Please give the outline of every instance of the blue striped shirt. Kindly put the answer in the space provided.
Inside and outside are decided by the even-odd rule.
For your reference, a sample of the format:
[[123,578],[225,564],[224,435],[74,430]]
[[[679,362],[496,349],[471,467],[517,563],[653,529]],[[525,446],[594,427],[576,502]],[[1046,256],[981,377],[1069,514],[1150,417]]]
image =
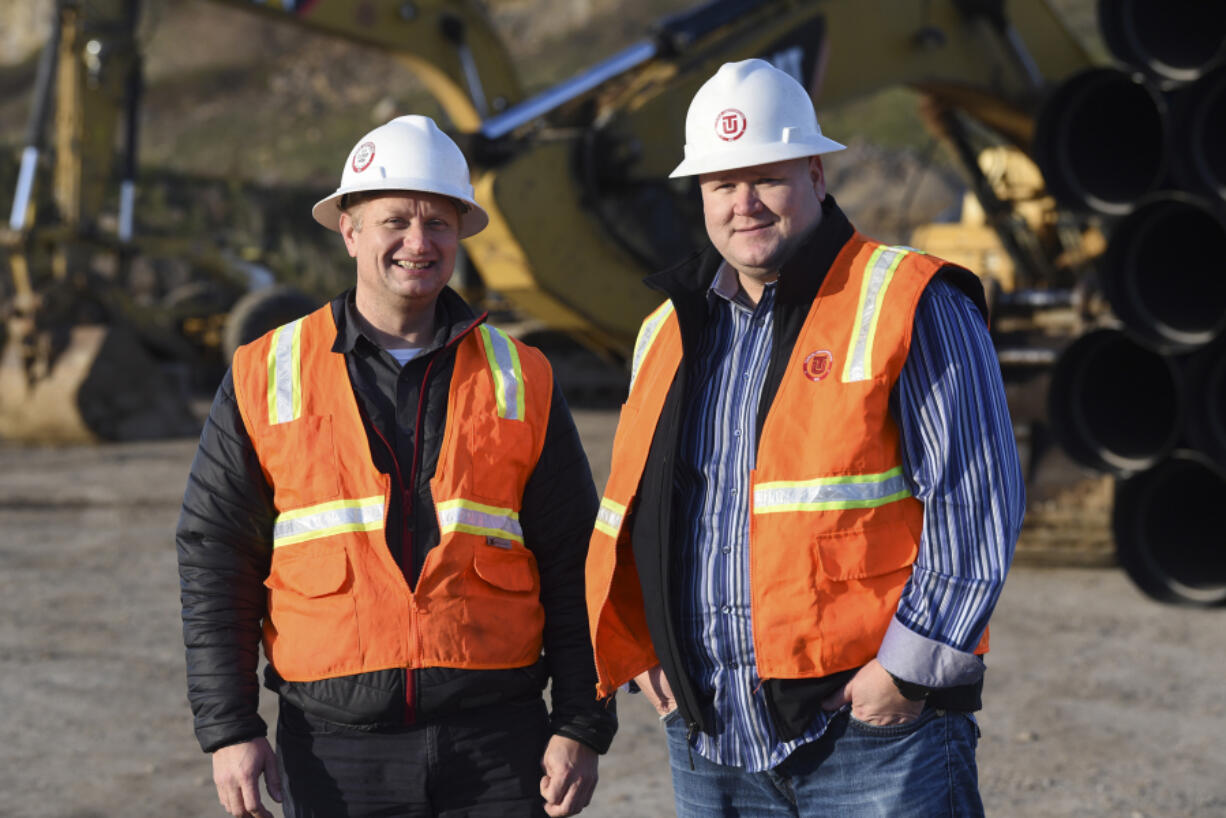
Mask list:
[[[938,279],[928,286],[917,309],[910,353],[891,398],[903,443],[904,471],[913,495],[924,503],[924,523],[914,571],[877,657],[882,665],[900,677],[936,688],[978,681],[983,666],[972,653],[999,595],[1024,512],[1024,487],[994,349],[975,305],[952,285]],[[688,523],[681,532],[677,612],[687,669],[702,695],[711,697],[710,733],[697,733],[693,747],[708,760],[757,772],[776,767],[798,746],[822,736],[829,718],[822,713],[800,738],[784,743],[776,733],[759,687],[752,638],[748,566],[750,474],[755,462],[757,408],[771,355],[776,285],[768,284],[757,306],[737,295],[736,274],[723,264],[709,292],[711,314],[689,372],[675,487],[677,517]]]

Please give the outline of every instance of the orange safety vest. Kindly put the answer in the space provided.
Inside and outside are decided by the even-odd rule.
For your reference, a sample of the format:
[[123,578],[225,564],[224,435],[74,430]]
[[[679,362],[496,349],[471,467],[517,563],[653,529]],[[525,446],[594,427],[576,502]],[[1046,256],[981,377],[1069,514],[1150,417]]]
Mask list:
[[343,355],[331,350],[337,331],[330,305],[238,349],[232,371],[239,410],[274,496],[276,511],[264,633],[265,654],[279,675],[290,682],[310,681],[389,668],[444,667],[482,669],[528,666],[540,658],[544,617],[536,561],[524,542],[518,515],[524,488],[543,447],[552,394],[552,370],[542,354],[483,324],[467,334],[456,348],[443,441],[431,487],[441,540],[428,554],[415,588],[411,589],[388,549],[385,528],[392,480],[376,468]]
[[[841,251],[826,276],[801,329],[777,393],[764,422],[751,481],[749,560],[752,630],[758,673],[761,679],[816,678],[863,665],[876,655],[917,557],[923,518],[923,505],[911,495],[903,475],[899,430],[889,412],[889,397],[907,358],[915,310],[922,292],[944,261],[910,249],[882,245],[856,233]],[[629,534],[628,521],[665,399],[682,360],[680,329],[670,300],[645,319],[633,354],[631,387],[615,436],[611,472],[591,541],[586,568],[589,615],[601,697],[658,662],[650,640]],[[975,652],[987,650],[986,632]]]

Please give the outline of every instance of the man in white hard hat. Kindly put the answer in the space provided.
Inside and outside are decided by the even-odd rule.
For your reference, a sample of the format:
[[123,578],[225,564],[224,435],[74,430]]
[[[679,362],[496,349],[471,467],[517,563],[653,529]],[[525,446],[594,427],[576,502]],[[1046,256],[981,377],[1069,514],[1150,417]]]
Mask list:
[[[596,700],[583,597],[583,562],[597,501],[590,471],[569,411],[543,354],[491,327],[448,287],[460,240],[485,228],[489,217],[474,199],[467,164],[458,147],[425,116],[403,116],[369,132],[348,154],[339,189],[313,207],[315,220],[340,233],[356,265],[356,286],[319,310],[240,348],[215,398],[190,475],[177,534],[189,692],[198,740],[211,757],[220,802],[231,816],[270,815],[260,796],[260,777],[287,816],[562,816],[582,811],[596,786],[597,760],[616,732],[615,711]],[[265,685],[280,696],[275,755],[258,712],[257,666],[261,637],[266,658]],[[550,680],[552,708],[548,713],[541,693]]]
[[669,299],[645,320],[634,351],[632,384],[614,444],[612,468],[588,553],[587,590],[600,696],[611,696],[620,685],[644,691],[666,726],[678,815],[919,816],[982,814],[974,757],[987,625],[1009,564],[1024,509],[1024,489],[998,367],[986,329],[983,290],[971,273],[910,248],[885,246],[856,232],[827,191],[821,155],[844,148],[821,133],[809,95],[797,81],[760,59],[726,64],[698,90],[687,113],[685,156],[673,177],[698,176],[710,248],[647,281]]

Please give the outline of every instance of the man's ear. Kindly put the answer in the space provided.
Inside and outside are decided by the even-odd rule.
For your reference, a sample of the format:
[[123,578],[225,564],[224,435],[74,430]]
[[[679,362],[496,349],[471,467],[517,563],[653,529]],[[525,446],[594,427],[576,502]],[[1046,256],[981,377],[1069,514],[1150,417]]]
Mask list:
[[351,257],[356,257],[356,239],[354,235],[357,230],[356,223],[352,216],[346,211],[342,211],[339,218],[339,231],[346,245],[348,252]]
[[824,175],[824,170],[820,156],[812,156],[810,159],[809,173],[814,186],[815,192],[819,201],[824,201],[826,194],[826,185]]

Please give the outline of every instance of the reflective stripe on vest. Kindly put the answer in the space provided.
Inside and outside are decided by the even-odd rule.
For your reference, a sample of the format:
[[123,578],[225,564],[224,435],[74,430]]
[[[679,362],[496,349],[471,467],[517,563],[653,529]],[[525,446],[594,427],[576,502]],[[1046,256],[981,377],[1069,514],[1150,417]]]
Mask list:
[[839,476],[803,481],[784,481],[760,484],[754,488],[754,514],[800,511],[817,511],[877,507],[912,496],[904,480],[900,466],[879,474]]
[[665,302],[645,319],[637,336],[632,359],[632,366],[630,388],[633,389],[633,384],[643,360],[645,359],[659,333],[660,329],[674,310],[673,302],[670,300]]
[[347,532],[381,530],[384,523],[384,499],[381,495],[355,500],[338,500],[292,510],[278,515],[274,525],[273,538],[273,549]]
[[268,417],[270,426],[295,420],[300,417],[302,408],[301,359],[301,337],[303,320],[299,319],[275,329],[268,353]]
[[595,529],[616,539],[620,530],[626,509],[624,505],[605,497],[601,501],[595,524]]
[[525,403],[523,389],[523,374],[518,352],[513,341],[502,331],[483,324],[478,328],[488,364],[494,379],[498,416],[506,419],[523,421],[525,417]]
[[523,534],[517,512],[511,509],[492,506],[461,499],[456,499],[436,503],[441,535],[458,532],[489,536],[501,537],[523,544]]
[[873,251],[866,265],[866,272],[863,278],[856,315],[855,329],[851,341],[842,378],[847,383],[866,380],[872,377],[872,351],[882,302],[898,266],[909,252],[909,248],[880,246]]

